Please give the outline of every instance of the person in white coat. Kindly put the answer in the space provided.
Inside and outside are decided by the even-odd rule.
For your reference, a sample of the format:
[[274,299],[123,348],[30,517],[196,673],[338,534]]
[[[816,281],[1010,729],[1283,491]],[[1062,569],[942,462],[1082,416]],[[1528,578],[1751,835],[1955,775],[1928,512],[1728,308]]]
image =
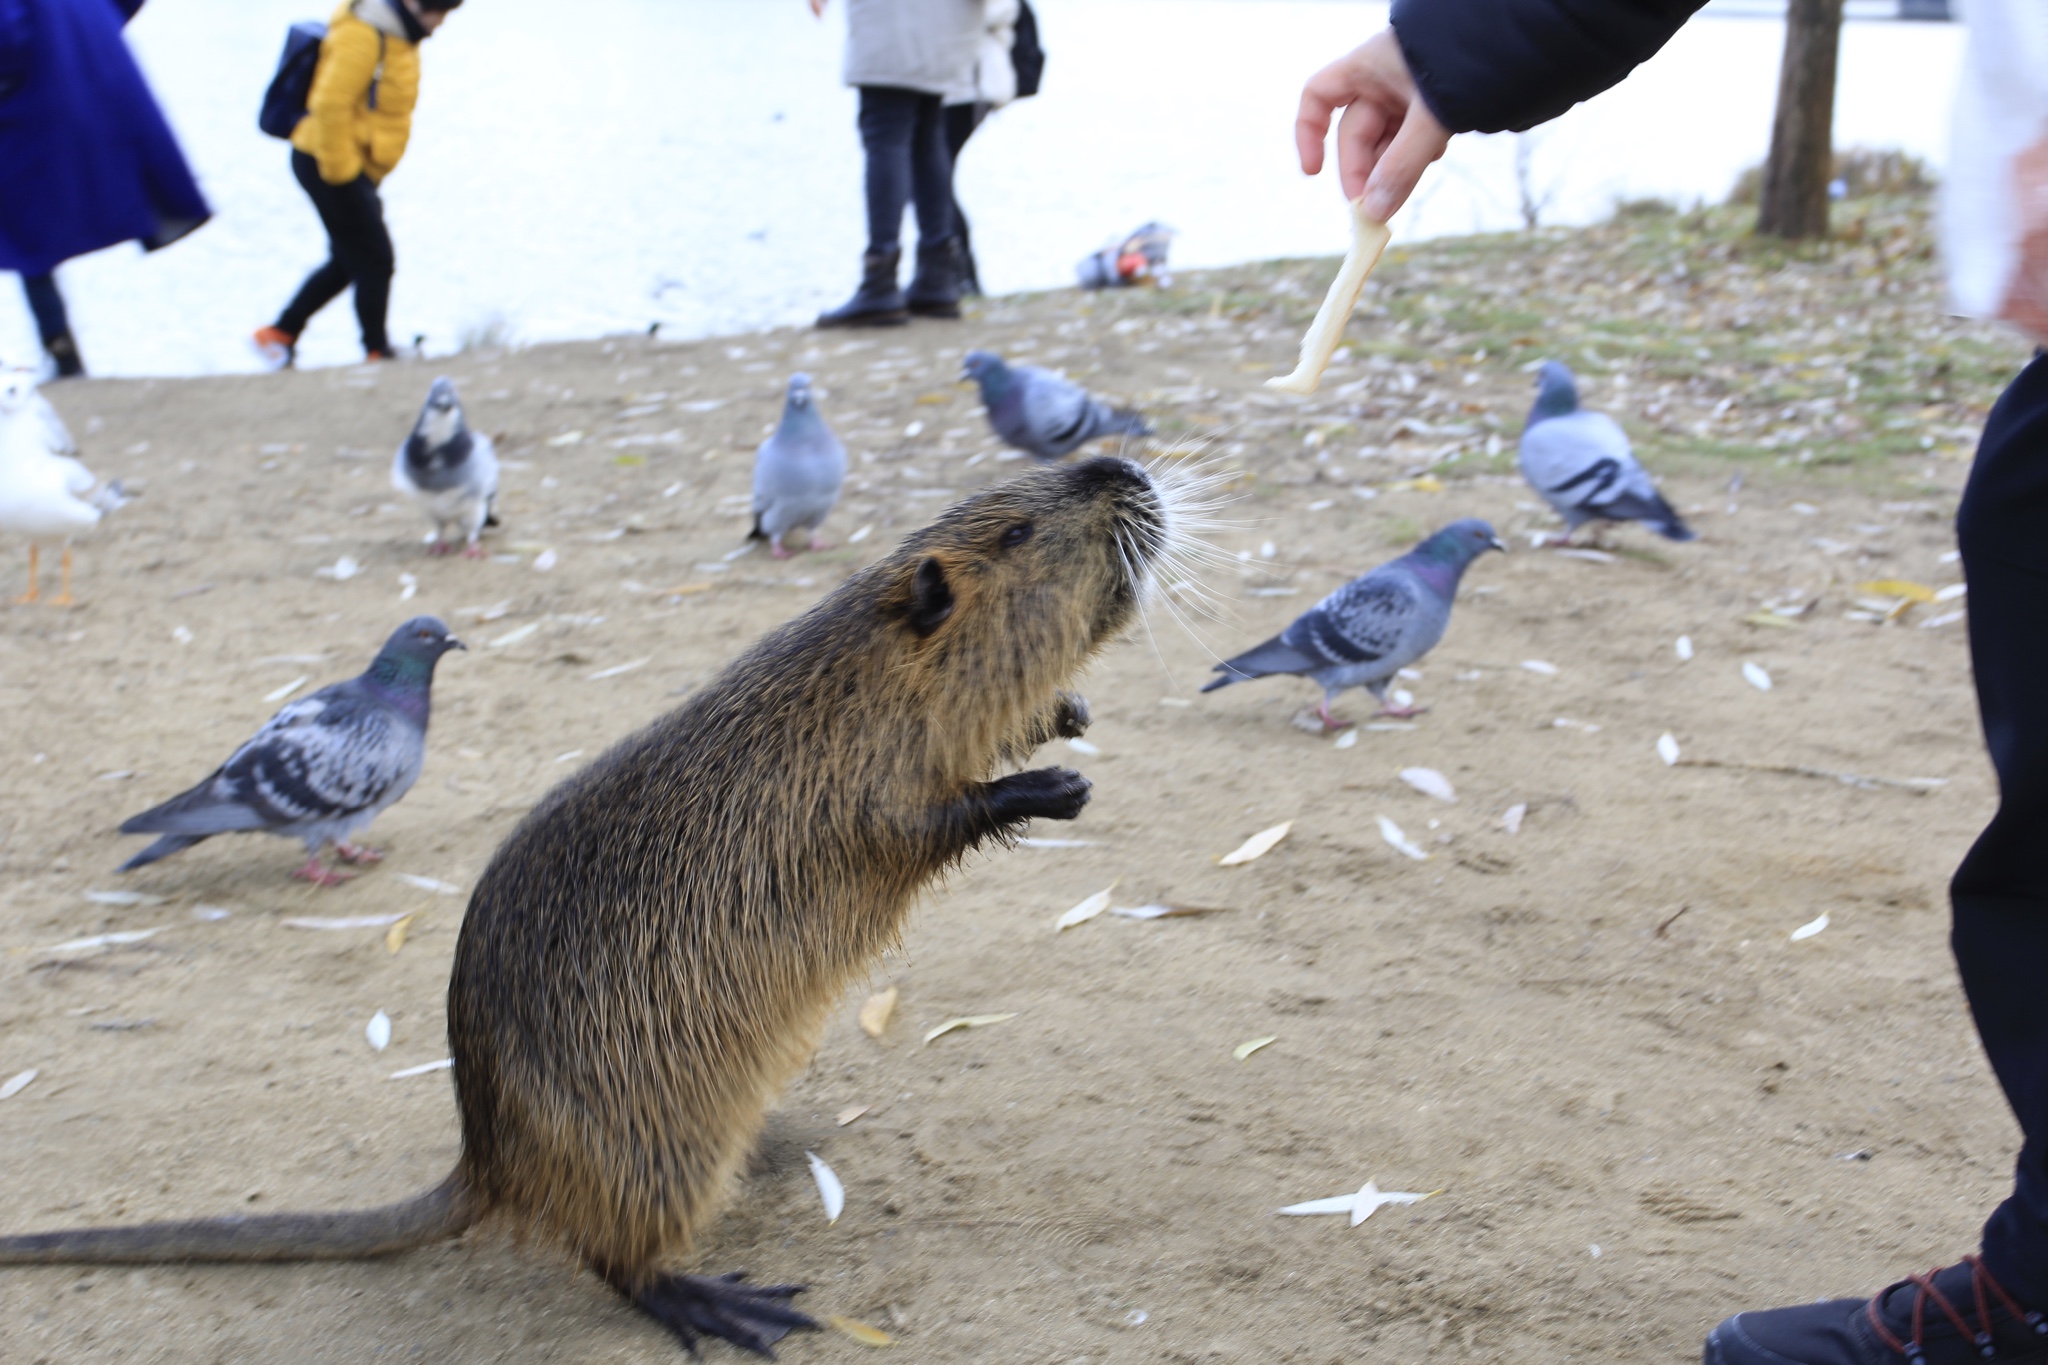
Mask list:
[[[868,237],[860,288],[846,305],[819,315],[819,327],[899,325],[912,316],[958,318],[960,287],[952,213],[952,163],[946,144],[943,111],[946,103],[972,101],[984,26],[984,0],[846,0],[848,34],[843,79],[860,92],[858,125],[865,154]],[[908,291],[898,286],[902,223],[906,205],[915,205],[918,227],[917,265]],[[809,0],[813,13],[822,16],[827,0]]]

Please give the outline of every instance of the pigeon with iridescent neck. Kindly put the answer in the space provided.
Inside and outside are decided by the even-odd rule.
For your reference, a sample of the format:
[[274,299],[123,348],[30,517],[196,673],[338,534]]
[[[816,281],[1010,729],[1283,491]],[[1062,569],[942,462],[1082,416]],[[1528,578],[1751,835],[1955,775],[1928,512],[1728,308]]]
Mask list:
[[347,875],[322,866],[318,855],[330,841],[341,861],[373,862],[382,856],[349,840],[408,792],[421,771],[435,665],[446,651],[466,648],[438,618],[422,615],[397,628],[365,673],[288,704],[219,768],[191,789],[123,823],[121,833],[154,833],[162,836],[121,866],[120,871],[134,870],[220,833],[254,831],[296,838],[303,842],[309,859],[293,876],[326,886],[347,880]]
[[1519,466],[1528,482],[1567,523],[1559,543],[1567,543],[1581,526],[1592,521],[1641,522],[1671,541],[1690,541],[1695,536],[1634,456],[1627,435],[1607,414],[1581,409],[1573,372],[1560,362],[1548,361],[1539,368],[1539,393],[1528,416],[1519,447]]
[[1363,686],[1381,703],[1381,714],[1403,718],[1418,713],[1415,708],[1388,706],[1387,689],[1398,671],[1421,658],[1442,639],[1461,578],[1470,563],[1486,551],[1507,548],[1486,521],[1466,518],[1446,526],[1404,555],[1335,590],[1270,640],[1214,667],[1220,676],[1201,688],[1205,693],[1241,681],[1280,674],[1307,676],[1324,690],[1315,710],[1326,731],[1348,727],[1328,710],[1332,700],[1347,688]]

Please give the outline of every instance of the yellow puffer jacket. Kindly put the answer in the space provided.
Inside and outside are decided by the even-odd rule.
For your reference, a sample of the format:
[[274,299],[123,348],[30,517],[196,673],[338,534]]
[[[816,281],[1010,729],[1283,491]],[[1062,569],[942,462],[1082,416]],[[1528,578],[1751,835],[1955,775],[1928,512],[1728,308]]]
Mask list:
[[308,99],[308,113],[292,134],[291,145],[317,159],[321,179],[331,184],[345,184],[364,174],[378,183],[395,168],[405,152],[418,93],[420,65],[417,44],[387,33],[358,17],[352,0],[345,0],[329,22]]

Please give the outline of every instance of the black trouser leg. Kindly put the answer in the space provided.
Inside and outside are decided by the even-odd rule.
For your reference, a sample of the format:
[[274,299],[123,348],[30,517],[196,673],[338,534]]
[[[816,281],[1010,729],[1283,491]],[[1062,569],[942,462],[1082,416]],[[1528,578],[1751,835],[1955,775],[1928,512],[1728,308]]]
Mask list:
[[945,146],[942,110],[937,96],[900,88],[864,86],[860,88],[859,128],[866,159],[865,181],[870,253],[899,250],[904,208],[915,200],[921,240],[935,242],[950,234],[951,162]]
[[68,317],[66,305],[53,274],[22,276],[24,291],[37,326],[40,339],[45,345],[69,334]]
[[330,185],[320,178],[316,159],[295,149],[292,155],[293,172],[314,206],[330,239],[330,259],[310,275],[275,325],[296,338],[314,314],[351,284],[365,351],[389,351],[386,321],[391,279],[395,269],[395,256],[376,187],[365,176],[344,185]]
[[1968,587],[1970,643],[1982,723],[2000,787],[1999,811],[1963,861],[1952,883],[1954,951],[1983,1046],[2024,1134],[2013,1193],[1991,1216],[1983,1232],[1985,1265],[2027,1306],[2048,1308],[2048,1010],[2041,1005],[2048,962],[2048,444],[2048,360],[2038,356],[2001,395],[1988,421],[1957,519]]
[[[945,134],[949,162],[956,167],[960,151],[992,108],[988,103],[978,102],[946,106],[945,111]],[[957,258],[964,293],[979,295],[982,291],[978,277],[978,269],[972,253],[970,227],[954,188],[951,200],[951,219],[958,250]]]

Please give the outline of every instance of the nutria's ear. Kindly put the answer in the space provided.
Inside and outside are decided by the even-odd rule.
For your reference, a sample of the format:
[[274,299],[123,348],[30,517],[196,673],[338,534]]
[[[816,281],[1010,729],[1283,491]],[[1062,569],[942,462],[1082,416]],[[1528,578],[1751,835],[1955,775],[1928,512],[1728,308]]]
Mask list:
[[937,629],[952,613],[955,601],[944,567],[936,557],[927,557],[918,566],[913,576],[912,599],[907,615],[908,624],[920,636],[927,636]]

